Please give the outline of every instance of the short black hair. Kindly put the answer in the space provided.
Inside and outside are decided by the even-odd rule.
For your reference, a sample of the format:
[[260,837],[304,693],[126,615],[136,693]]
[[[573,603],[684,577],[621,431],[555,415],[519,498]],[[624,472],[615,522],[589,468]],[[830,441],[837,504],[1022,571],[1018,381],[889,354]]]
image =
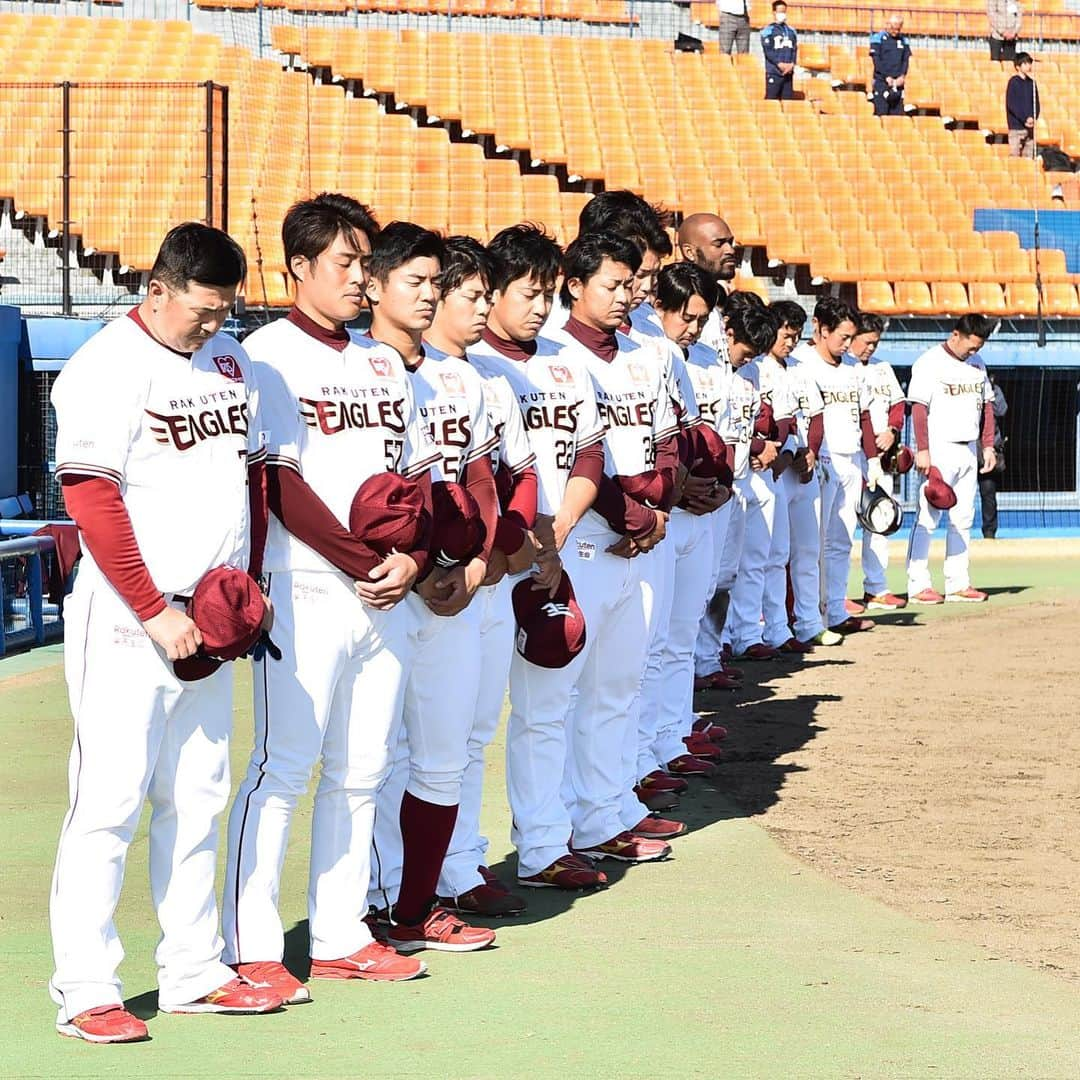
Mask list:
[[402,221],[392,221],[372,240],[372,250],[367,262],[368,272],[378,281],[385,282],[392,271],[417,258],[428,257],[438,260],[441,264],[445,254],[444,240],[436,233],[412,222]]
[[734,310],[744,311],[752,309],[765,309],[767,306],[765,302],[757,293],[749,291],[732,290],[724,300],[722,310],[725,316],[730,312]]
[[464,235],[455,235],[447,238],[444,243],[444,255],[441,261],[440,288],[444,294],[458,288],[467,280],[475,276],[480,276],[486,292],[492,290],[493,268],[493,260],[484,246],[473,237]]
[[954,331],[966,336],[977,336],[985,341],[995,332],[999,325],[996,319],[984,315],[972,313],[962,316],[953,327]]
[[350,244],[355,231],[363,232],[371,244],[381,230],[370,208],[349,196],[337,193],[323,192],[313,198],[296,202],[289,208],[282,225],[282,238],[286,268],[295,279],[291,264],[294,257],[304,257],[312,264],[334,241],[340,233]]
[[662,269],[658,276],[654,304],[657,308],[667,311],[683,311],[692,297],[696,295],[702,297],[710,311],[716,307],[719,289],[715,280],[707,273],[693,263],[681,262],[670,264]]
[[786,326],[795,329],[801,333],[807,318],[805,310],[799,303],[789,300],[779,300],[770,305],[771,309],[779,319],[781,328]]
[[819,327],[834,331],[843,321],[851,321],[854,325],[857,320],[857,315],[854,309],[848,304],[834,297],[824,296],[817,301],[814,310],[814,318],[818,323]]
[[613,233],[597,232],[579,235],[566,249],[564,257],[564,280],[560,292],[560,298],[564,306],[569,308],[573,300],[567,282],[572,279],[587,281],[598,272],[605,258],[626,265],[634,274],[639,269],[642,259],[639,249],[629,240]]
[[735,343],[747,345],[751,347],[755,356],[766,353],[775,342],[780,325],[779,318],[772,309],[764,305],[729,305],[724,314],[727,329],[731,331]]
[[1018,68],[1025,63],[1033,63],[1034,59],[1031,54],[1025,51],[1021,51],[1015,55],[1014,62],[1014,67]]
[[670,256],[673,251],[671,240],[666,230],[672,223],[672,215],[661,207],[650,204],[639,196],[628,190],[598,192],[582,209],[579,215],[579,233],[608,232],[634,241],[641,251],[652,250],[662,257]]
[[772,10],[775,12],[778,8],[782,7],[786,8],[787,6],[786,0],[773,0],[772,6]]
[[501,230],[489,243],[487,251],[494,264],[492,282],[492,290],[502,292],[513,282],[522,278],[535,278],[545,290],[554,289],[562,268],[563,253],[557,242],[540,226],[532,223],[520,223]]
[[191,283],[215,287],[236,287],[242,283],[246,275],[247,266],[244,251],[234,239],[222,230],[199,222],[186,222],[171,229],[166,235],[159,249],[150,273],[150,280],[159,280],[172,291],[185,292]]
[[856,336],[873,333],[874,334],[882,335],[885,330],[885,322],[884,318],[877,314],[861,312],[857,312],[856,323]]

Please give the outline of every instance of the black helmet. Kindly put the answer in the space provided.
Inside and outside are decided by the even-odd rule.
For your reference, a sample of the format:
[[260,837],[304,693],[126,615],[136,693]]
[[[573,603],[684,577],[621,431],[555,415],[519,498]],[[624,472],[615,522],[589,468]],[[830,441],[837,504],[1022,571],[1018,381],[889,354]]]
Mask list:
[[899,504],[884,489],[864,486],[857,514],[858,521],[865,531],[886,536],[893,534],[900,528],[903,522],[903,512]]

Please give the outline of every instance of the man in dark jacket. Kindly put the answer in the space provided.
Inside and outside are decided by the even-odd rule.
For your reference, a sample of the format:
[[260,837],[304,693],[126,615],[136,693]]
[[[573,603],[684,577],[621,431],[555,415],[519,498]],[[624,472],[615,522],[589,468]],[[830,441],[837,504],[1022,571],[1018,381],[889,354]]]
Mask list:
[[903,92],[910,61],[911,49],[902,31],[904,21],[901,15],[893,15],[888,18],[886,30],[877,32],[871,36],[870,53],[873,64],[873,102],[875,115],[904,115]]
[[1007,84],[1006,105],[1010,156],[1035,158],[1036,152],[1035,125],[1040,113],[1040,104],[1037,86],[1032,74],[1034,60],[1028,52],[1021,52],[1016,55],[1014,63],[1016,71]]
[[761,36],[765,65],[766,84],[765,91],[766,99],[790,100],[793,96],[793,86],[794,70],[797,59],[797,33],[787,22],[787,4],[782,0],[775,0],[772,4],[773,22],[761,30]]

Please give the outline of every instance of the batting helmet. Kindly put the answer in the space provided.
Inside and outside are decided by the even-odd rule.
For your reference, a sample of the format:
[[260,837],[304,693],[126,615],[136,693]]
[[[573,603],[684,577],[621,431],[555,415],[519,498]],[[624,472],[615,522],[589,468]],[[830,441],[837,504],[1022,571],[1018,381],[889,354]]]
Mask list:
[[901,527],[903,520],[903,512],[899,504],[883,489],[864,486],[857,514],[857,518],[863,529],[869,532],[885,536],[893,534]]

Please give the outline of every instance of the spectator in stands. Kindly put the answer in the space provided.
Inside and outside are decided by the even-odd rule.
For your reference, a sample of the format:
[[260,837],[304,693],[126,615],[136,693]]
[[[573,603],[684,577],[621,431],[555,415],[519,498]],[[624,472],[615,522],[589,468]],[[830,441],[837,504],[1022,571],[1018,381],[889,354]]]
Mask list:
[[1034,60],[1028,52],[1019,52],[1013,61],[1017,72],[1009,80],[1006,91],[1006,106],[1010,156],[1036,158],[1035,124],[1040,114],[1040,104],[1037,86],[1032,74]]
[[979,472],[978,479],[981,503],[982,525],[982,534],[984,539],[995,539],[997,532],[997,487],[1001,476],[1005,469],[1004,443],[1005,439],[1000,421],[1007,411],[1008,406],[1004,393],[991,372],[987,371],[994,394],[994,399],[992,404],[995,423],[993,448],[995,460],[994,467],[990,472],[983,473],[984,460],[981,444],[979,448],[978,461]]
[[750,40],[750,24],[748,0],[716,0],[719,16],[719,30],[718,35],[720,52],[725,55],[733,53],[748,53]]
[[761,31],[766,76],[765,99],[770,100],[792,100],[794,71],[797,59],[797,35],[795,29],[787,24],[787,5],[784,0],[772,0],[773,22]]
[[987,7],[988,11],[990,56],[993,61],[1012,61],[1015,57],[1022,17],[1020,6],[1017,0],[989,0]]
[[902,32],[904,20],[902,16],[892,14],[887,21],[886,30],[877,32],[871,36],[870,54],[873,65],[873,78],[872,95],[875,115],[904,115],[903,96],[906,77],[909,68],[911,49]]

